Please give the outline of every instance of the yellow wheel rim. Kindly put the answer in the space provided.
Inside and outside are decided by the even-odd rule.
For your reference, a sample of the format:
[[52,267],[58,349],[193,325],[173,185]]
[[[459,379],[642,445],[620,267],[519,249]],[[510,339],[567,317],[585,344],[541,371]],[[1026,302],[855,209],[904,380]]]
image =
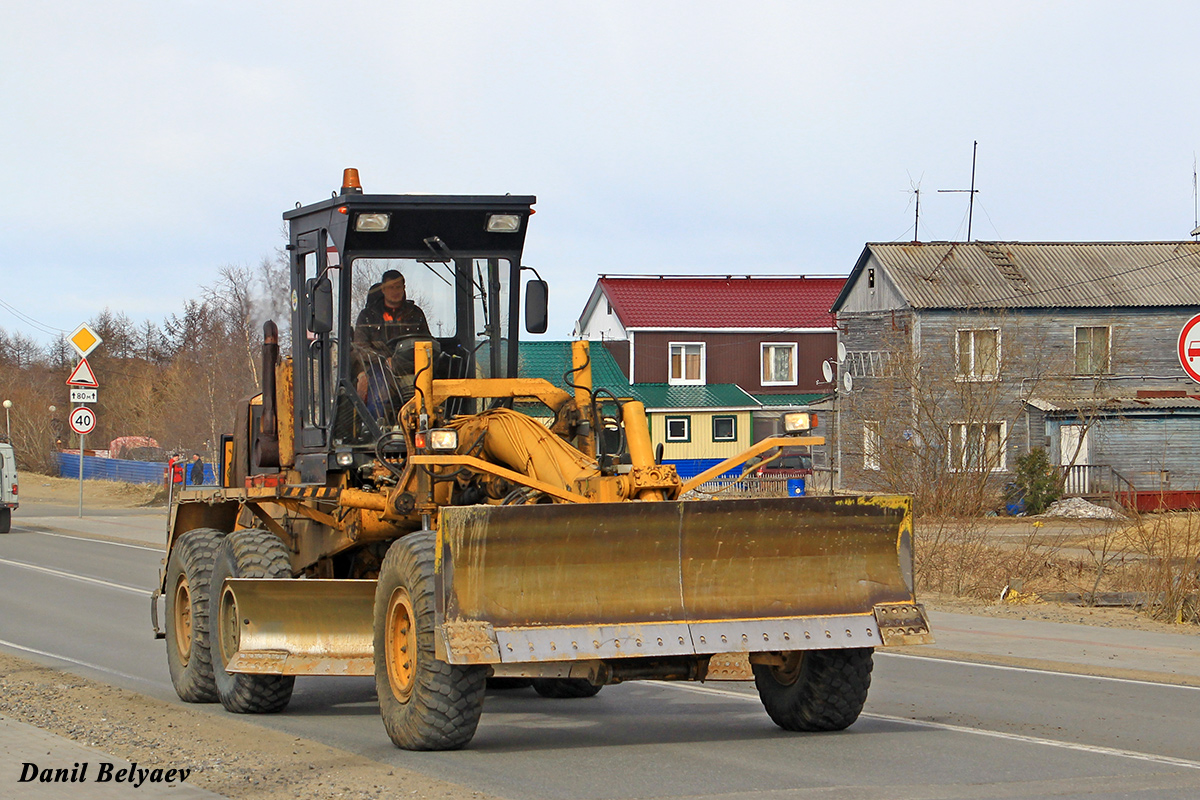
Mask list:
[[186,575],[180,574],[175,587],[173,620],[175,633],[175,645],[181,664],[186,666],[190,658],[190,652],[192,640],[192,619],[190,591]]
[[393,592],[388,605],[385,630],[386,662],[390,686],[397,700],[405,703],[412,693],[415,682],[417,642],[415,620],[412,604],[407,591],[401,587]]
[[222,595],[219,612],[219,648],[223,666],[228,664],[230,660],[240,647],[240,633],[238,607],[233,593],[230,589],[225,588]]
[[803,656],[803,651],[791,651],[783,653],[784,663],[782,666],[772,666],[772,675],[777,682],[782,685],[791,685],[795,683],[799,677]]

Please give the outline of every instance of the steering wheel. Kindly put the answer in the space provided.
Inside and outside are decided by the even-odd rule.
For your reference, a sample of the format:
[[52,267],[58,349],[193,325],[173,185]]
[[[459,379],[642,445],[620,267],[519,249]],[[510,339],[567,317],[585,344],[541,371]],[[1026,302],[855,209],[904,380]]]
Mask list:
[[406,334],[388,339],[387,347],[391,354],[390,360],[393,371],[398,374],[412,375],[415,371],[415,344],[420,341],[432,341],[431,364],[436,362],[441,352],[440,343],[429,334]]

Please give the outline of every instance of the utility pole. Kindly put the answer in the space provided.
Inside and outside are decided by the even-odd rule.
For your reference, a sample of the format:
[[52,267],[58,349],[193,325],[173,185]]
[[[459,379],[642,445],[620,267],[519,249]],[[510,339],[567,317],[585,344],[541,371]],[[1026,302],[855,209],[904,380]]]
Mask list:
[[976,163],[977,147],[978,143],[976,139],[973,144],[972,168],[971,173],[971,188],[968,190],[938,190],[939,193],[969,193],[969,209],[968,222],[967,241],[970,242],[972,238],[973,204],[974,196],[977,191],[975,187]]

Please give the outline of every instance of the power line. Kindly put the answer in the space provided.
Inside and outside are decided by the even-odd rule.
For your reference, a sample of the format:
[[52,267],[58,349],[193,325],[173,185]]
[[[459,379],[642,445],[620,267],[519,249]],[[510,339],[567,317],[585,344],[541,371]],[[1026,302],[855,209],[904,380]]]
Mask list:
[[40,332],[52,335],[61,334],[66,334],[67,331],[41,322],[25,314],[6,302],[0,299],[0,306],[6,309],[19,319],[39,330]]

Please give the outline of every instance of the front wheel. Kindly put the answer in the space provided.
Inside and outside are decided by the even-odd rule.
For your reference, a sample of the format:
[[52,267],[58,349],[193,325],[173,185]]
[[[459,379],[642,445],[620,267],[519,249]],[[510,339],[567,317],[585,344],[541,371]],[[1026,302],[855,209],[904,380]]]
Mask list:
[[481,666],[451,665],[435,657],[435,579],[434,570],[436,533],[423,530],[401,538],[390,546],[380,570],[374,604],[374,660],[378,701],[385,729],[396,747],[408,750],[448,750],[461,748],[471,740],[479,723],[486,691],[487,667]]
[[238,530],[227,536],[217,551],[211,578],[211,596],[216,607],[217,619],[211,643],[216,687],[221,703],[227,710],[237,713],[272,713],[280,711],[290,702],[295,680],[294,676],[229,673],[225,667],[239,648],[240,621],[234,594],[224,591],[225,578],[291,578],[290,555],[280,539],[266,530]]
[[784,665],[752,664],[759,696],[769,716],[780,727],[790,731],[833,731],[845,729],[857,719],[864,706],[870,684],[873,659],[873,648],[797,651],[783,653]]

